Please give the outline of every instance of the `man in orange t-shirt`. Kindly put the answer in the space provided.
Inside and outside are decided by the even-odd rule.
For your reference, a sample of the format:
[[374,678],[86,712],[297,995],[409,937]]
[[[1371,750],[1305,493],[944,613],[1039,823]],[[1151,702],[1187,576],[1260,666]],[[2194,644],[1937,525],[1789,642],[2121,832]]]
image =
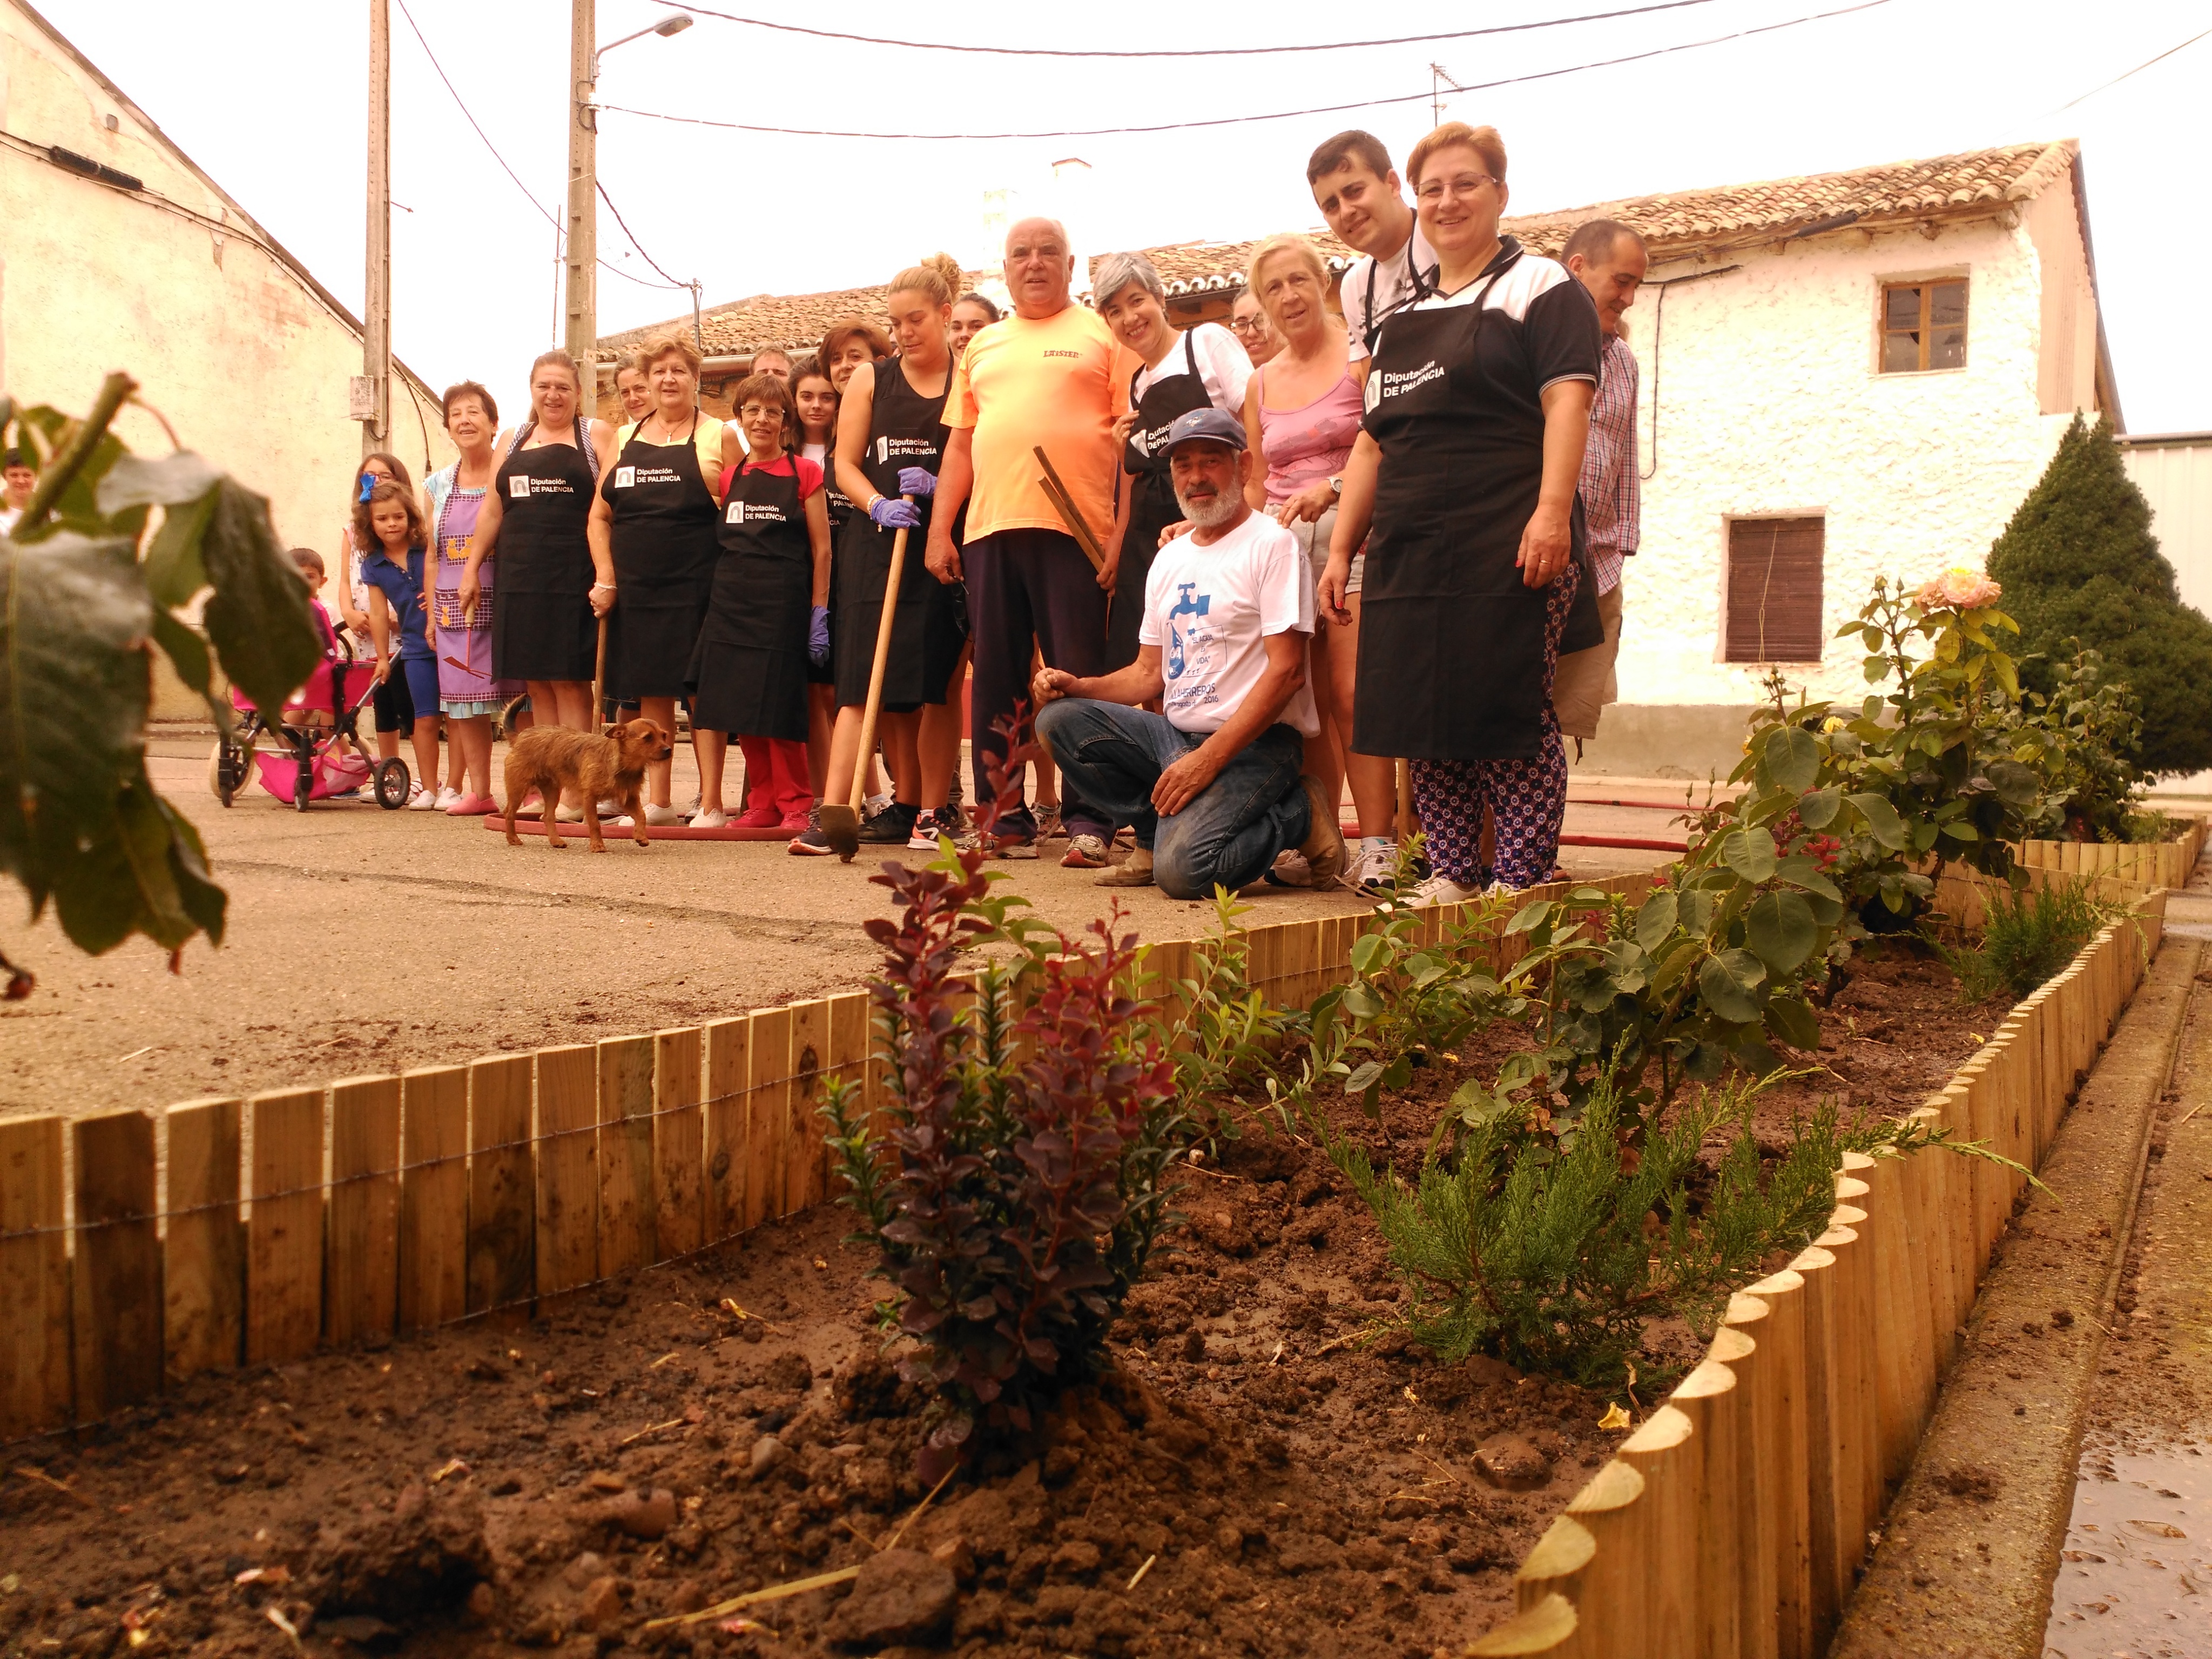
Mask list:
[[[991,799],[988,756],[1005,752],[993,726],[1028,694],[1033,644],[1049,665],[1083,677],[1103,672],[1109,597],[1114,587],[1124,525],[1114,421],[1127,410],[1127,374],[1118,371],[1121,349],[1104,321],[1070,296],[1074,264],[1066,230],[1055,221],[1032,217],[1013,226],[1006,240],[1004,275],[1015,305],[1010,316],[978,331],[956,364],[942,417],[951,431],[934,495],[926,565],[943,582],[965,579],[974,654],[971,732],[975,802]],[[1071,867],[1103,867],[1114,826],[1069,793],[1062,802]],[[1096,571],[1042,488],[1035,447],[1044,449],[1106,556],[1105,568]],[[1001,852],[1034,856],[1035,823],[1024,804],[1001,815],[994,837]],[[955,545],[952,528],[965,505],[964,545]]]

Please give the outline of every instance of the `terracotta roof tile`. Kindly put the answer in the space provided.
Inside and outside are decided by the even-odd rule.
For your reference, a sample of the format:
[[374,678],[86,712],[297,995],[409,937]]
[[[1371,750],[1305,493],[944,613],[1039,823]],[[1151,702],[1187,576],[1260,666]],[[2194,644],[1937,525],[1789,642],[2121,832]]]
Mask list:
[[[1577,225],[1601,216],[1629,223],[1644,234],[1656,258],[1681,256],[1715,242],[1736,243],[1778,238],[1850,214],[1859,227],[1911,222],[1930,216],[1971,216],[2032,198],[2069,170],[2079,149],[2075,140],[2008,146],[1830,173],[1677,191],[1506,219],[1504,227],[1536,251],[1554,255]],[[881,316],[886,290],[875,287],[801,295],[761,295],[706,311],[702,328],[709,355],[743,353],[772,343],[796,351],[812,347],[832,321],[851,312]],[[1237,289],[1255,239],[1240,241],[1179,243],[1146,250],[1173,294]],[[661,327],[689,334],[689,315],[602,339],[602,351],[619,354]],[[1334,269],[1350,262],[1352,251],[1325,229],[1307,232]],[[970,272],[970,284],[991,274]]]

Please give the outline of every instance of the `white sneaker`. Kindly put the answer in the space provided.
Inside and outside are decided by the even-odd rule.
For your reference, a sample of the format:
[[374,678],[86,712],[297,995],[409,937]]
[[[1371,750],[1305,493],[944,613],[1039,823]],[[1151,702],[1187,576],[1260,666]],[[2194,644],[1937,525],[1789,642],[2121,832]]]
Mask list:
[[687,821],[696,816],[701,810],[702,803],[702,797],[696,793],[680,811],[679,817]]
[[698,811],[690,820],[690,827],[704,830],[717,830],[727,826],[729,820],[726,812],[719,807]]
[[1478,885],[1463,885],[1438,872],[1420,883],[1405,902],[1408,908],[1426,908],[1468,902],[1481,896],[1486,890]]
[[435,798],[435,810],[444,811],[462,799],[462,793],[449,785],[440,788]]
[[649,826],[657,827],[674,826],[682,823],[684,818],[671,806],[656,803],[647,803],[644,811],[645,821]]
[[1386,897],[1390,890],[1390,880],[1396,864],[1397,850],[1395,841],[1386,836],[1369,836],[1361,838],[1358,857],[1351,874],[1351,885],[1358,892],[1369,897]]
[[410,798],[405,810],[421,811],[435,810],[438,805],[436,798],[422,785],[416,783],[410,786]]
[[556,823],[580,823],[585,820],[580,805],[572,805],[564,799],[556,807]]
[[893,805],[894,798],[890,791],[866,797],[864,803],[863,822],[884,811]]

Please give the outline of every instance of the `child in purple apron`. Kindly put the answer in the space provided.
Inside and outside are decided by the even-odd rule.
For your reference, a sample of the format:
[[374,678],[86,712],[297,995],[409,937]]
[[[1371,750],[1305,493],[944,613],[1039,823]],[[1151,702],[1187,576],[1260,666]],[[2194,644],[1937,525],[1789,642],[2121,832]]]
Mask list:
[[495,811],[490,768],[493,720],[522,688],[493,678],[491,624],[495,562],[485,561],[478,575],[482,591],[473,609],[464,612],[459,593],[480,509],[496,467],[493,447],[497,429],[496,408],[488,390],[471,381],[446,393],[447,428],[459,451],[459,460],[425,479],[435,562],[431,623],[439,681],[440,702],[464,777],[465,789],[445,808],[451,816],[480,816]]

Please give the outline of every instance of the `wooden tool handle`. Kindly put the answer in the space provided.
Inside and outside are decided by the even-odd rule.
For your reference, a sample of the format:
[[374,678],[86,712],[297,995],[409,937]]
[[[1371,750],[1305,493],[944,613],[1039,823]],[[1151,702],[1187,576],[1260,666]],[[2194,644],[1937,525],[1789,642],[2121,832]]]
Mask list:
[[1103,571],[1104,564],[1103,550],[1074,501],[1074,498],[1042,446],[1033,446],[1033,453],[1045,475],[1038,481],[1067,527],[1097,570]]
[[[849,805],[857,816],[862,810],[867,757],[873,749],[902,577],[910,530],[903,526],[896,532],[890,560],[860,738],[860,746],[854,758]],[[902,500],[910,504],[915,497],[902,495]]]

